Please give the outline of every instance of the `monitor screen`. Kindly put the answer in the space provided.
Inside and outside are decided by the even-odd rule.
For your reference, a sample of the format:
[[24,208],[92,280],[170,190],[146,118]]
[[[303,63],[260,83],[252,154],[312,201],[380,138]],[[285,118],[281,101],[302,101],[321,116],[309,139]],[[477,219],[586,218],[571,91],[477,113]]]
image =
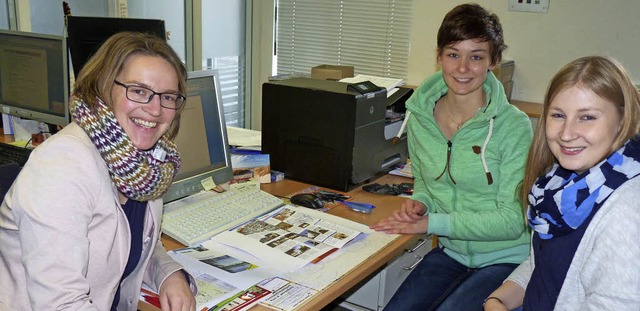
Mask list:
[[50,124],[63,126],[68,124],[70,119],[68,105],[69,90],[68,83],[69,79],[68,72],[67,51],[65,38],[61,36],[4,30],[0,30],[0,108],[2,113],[43,122]]
[[166,203],[201,191],[213,184],[218,185],[232,180],[232,172],[224,113],[220,94],[218,77],[215,70],[204,71],[190,72],[187,81],[187,100],[181,115],[180,129],[176,138],[175,142],[181,155],[182,164],[175,180],[163,198]]
[[120,18],[108,17],[90,17],[70,15],[66,17],[67,21],[67,39],[69,47],[74,75],[77,76],[80,70],[93,53],[99,48],[101,44],[114,34],[124,31],[133,31],[153,34],[166,40],[165,24],[163,20],[153,19]]

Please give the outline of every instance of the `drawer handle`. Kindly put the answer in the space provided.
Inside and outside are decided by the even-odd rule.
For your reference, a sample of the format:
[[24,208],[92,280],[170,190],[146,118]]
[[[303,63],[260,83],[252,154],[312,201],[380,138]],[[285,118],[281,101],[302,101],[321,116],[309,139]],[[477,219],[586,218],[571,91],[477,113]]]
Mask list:
[[425,239],[419,239],[416,245],[411,249],[407,249],[404,251],[408,253],[412,253],[414,252],[418,249],[427,242],[426,241]]
[[411,270],[413,270],[423,259],[423,257],[421,256],[417,256],[416,254],[415,258],[417,259],[411,266],[407,267],[403,267],[402,269],[406,271]]

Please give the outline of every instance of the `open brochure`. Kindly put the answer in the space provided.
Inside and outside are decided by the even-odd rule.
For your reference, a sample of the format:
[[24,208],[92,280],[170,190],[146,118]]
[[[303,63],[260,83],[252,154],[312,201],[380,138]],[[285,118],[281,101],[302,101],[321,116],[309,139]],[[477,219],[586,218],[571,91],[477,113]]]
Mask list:
[[[182,265],[197,280],[198,294],[196,298],[197,310],[245,310],[257,302],[274,310],[291,310],[298,307],[311,297],[356,267],[398,236],[371,231],[367,226],[340,217],[314,210],[287,205],[258,219],[264,223],[277,227],[283,235],[296,232],[300,236],[314,228],[320,233],[321,227],[328,230],[315,236],[319,244],[326,245],[321,249],[330,250],[340,248],[321,261],[313,264],[305,264],[299,269],[295,270],[300,263],[291,260],[297,260],[303,263],[307,261],[293,256],[284,248],[275,250],[253,237],[236,232],[241,228],[254,229],[251,221],[226,233],[231,239],[222,243],[214,239],[208,240],[197,246],[173,250],[168,252],[171,257]],[[157,294],[150,292],[148,288],[143,288],[140,299],[159,307]],[[338,233],[345,233],[347,238],[342,239]],[[311,238],[305,236],[303,244]],[[284,230],[280,227],[289,227],[290,231]],[[277,245],[283,246],[291,240]],[[275,233],[271,231],[262,234]],[[352,239],[347,237],[356,236]]]
[[[173,250],[168,252],[171,257],[182,265],[196,280],[198,291],[196,298],[197,310],[244,310],[259,301],[273,309],[280,310],[291,310],[320,290],[277,277],[290,273],[312,262],[316,262],[346,245],[353,240],[359,241],[373,231],[364,225],[332,215],[305,208],[287,205],[261,217],[248,222],[232,230],[224,232],[197,246]],[[157,296],[147,288],[143,288],[141,299],[153,304],[157,301]]]
[[214,236],[212,240],[243,251],[260,258],[271,265],[280,267],[289,271],[294,271],[310,263],[318,262],[336,250],[344,246],[360,234],[371,232],[368,227],[336,216],[304,208],[286,205],[262,217],[248,222],[232,230],[227,231]]
[[[248,307],[262,296],[254,286],[278,275],[283,274],[285,270],[270,266],[259,258],[254,257],[246,253],[209,240],[200,245],[173,250],[167,253],[185,268],[195,279],[198,290],[196,301],[197,310],[218,310],[215,306],[234,304],[240,300],[246,300],[246,304],[242,303],[242,308]],[[159,306],[157,295],[148,288],[143,286],[141,299],[151,304]],[[241,310],[238,305],[232,310]],[[273,286],[269,289],[273,292]]]

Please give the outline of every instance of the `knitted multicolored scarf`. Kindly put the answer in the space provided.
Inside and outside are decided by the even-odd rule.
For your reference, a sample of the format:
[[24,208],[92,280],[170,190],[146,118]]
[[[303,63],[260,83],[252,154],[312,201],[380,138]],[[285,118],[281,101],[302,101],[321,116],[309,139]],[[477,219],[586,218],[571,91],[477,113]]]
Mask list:
[[118,123],[112,111],[99,100],[97,111],[91,110],[86,103],[76,98],[72,98],[70,108],[75,123],[84,129],[98,150],[109,169],[110,175],[118,190],[128,198],[140,201],[146,201],[161,197],[166,191],[175,177],[180,165],[180,157],[175,144],[164,136],[160,138],[152,150],[140,150],[134,146],[122,127]]
[[597,211],[610,195],[614,191],[626,181],[640,174],[640,136],[636,136],[625,143],[625,145],[588,171],[578,175],[574,171],[569,171],[556,164],[552,168],[549,173],[537,180],[529,194],[528,220],[530,225],[539,235],[542,240],[565,235],[572,232],[581,225],[588,216]]

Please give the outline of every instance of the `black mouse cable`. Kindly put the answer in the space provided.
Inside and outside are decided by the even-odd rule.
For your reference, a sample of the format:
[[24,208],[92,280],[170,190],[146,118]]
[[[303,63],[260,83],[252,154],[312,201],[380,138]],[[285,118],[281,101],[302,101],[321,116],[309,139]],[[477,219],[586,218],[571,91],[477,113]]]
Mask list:
[[28,140],[23,148],[28,148],[29,144],[33,139],[35,135],[39,135],[50,134],[50,132],[41,131],[36,134],[32,135],[30,139]]

